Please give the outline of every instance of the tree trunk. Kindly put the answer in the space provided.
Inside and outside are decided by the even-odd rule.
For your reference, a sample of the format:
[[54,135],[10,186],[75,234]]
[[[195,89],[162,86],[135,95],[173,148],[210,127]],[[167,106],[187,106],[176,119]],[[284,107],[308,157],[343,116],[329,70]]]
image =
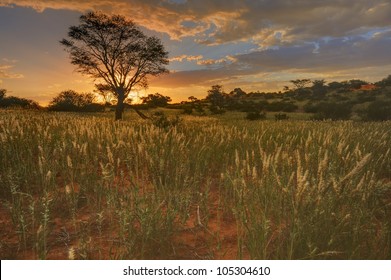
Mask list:
[[115,120],[122,120],[122,117],[124,109],[124,99],[125,101],[124,90],[122,89],[118,89],[117,92],[118,100],[115,113]]

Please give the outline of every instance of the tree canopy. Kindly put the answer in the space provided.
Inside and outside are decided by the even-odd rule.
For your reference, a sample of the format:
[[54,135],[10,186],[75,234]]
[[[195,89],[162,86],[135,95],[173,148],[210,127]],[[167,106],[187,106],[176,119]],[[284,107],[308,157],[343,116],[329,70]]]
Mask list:
[[129,93],[137,87],[147,88],[148,84],[148,76],[156,76],[169,71],[164,67],[169,63],[167,53],[159,38],[146,36],[133,22],[120,15],[114,15],[110,16],[99,12],[90,12],[80,16],[80,25],[69,27],[68,38],[60,41],[60,42],[70,54],[72,64],[76,65],[79,72],[93,78],[98,81],[98,89],[104,87],[112,92],[117,101],[116,114],[116,119],[121,119],[124,107],[124,101],[129,95]]
[[148,96],[140,98],[142,99],[143,104],[147,104],[150,107],[164,107],[168,105],[168,103],[172,101],[170,97],[168,96],[164,96],[158,93],[154,93],[156,94],[149,94]]
[[103,105],[101,105],[94,103],[95,99],[94,94],[90,93],[82,94],[72,90],[63,91],[53,98],[48,107],[49,110],[54,111],[99,111],[103,109]]

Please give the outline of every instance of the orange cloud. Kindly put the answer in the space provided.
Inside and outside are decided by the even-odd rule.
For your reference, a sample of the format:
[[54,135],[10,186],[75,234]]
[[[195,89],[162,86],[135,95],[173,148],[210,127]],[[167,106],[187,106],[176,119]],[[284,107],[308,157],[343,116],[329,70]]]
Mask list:
[[202,55],[192,56],[194,55],[179,55],[181,56],[176,56],[169,59],[170,62],[174,61],[181,62],[185,60],[188,61],[198,61],[204,58],[203,57]]
[[221,64],[225,63],[228,61],[225,59],[208,59],[206,60],[201,60],[197,62],[198,65],[209,66]]
[[292,4],[292,0],[256,1],[228,0],[188,0],[183,2],[152,0],[86,0],[82,1],[70,0],[42,0],[38,1],[28,0],[0,0],[0,5],[16,5],[28,7],[41,11],[47,8],[76,10],[83,12],[93,9],[100,10],[110,13],[118,13],[131,18],[137,23],[152,30],[167,33],[171,39],[179,40],[188,36],[196,37],[197,42],[213,45],[224,43],[251,40],[263,46],[279,45],[287,43],[291,44],[325,36],[341,37],[353,33],[362,28],[382,28],[391,26],[391,3],[387,0],[377,0],[369,1],[365,0],[345,1],[335,0],[321,1],[305,0]]
[[24,77],[23,74],[10,72],[9,69],[13,68],[13,65],[0,65],[0,78],[15,79],[19,79]]

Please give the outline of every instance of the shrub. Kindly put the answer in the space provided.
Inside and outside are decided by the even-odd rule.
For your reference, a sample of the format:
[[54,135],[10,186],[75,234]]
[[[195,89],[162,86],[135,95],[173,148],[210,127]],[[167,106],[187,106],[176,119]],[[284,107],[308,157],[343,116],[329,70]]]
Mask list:
[[32,100],[17,97],[13,96],[6,96],[6,92],[8,92],[4,89],[0,89],[0,107],[4,108],[17,107],[25,109],[40,109],[40,107],[38,103]]
[[317,112],[314,117],[317,120],[323,120],[327,119],[336,120],[345,120],[349,119],[352,111],[352,107],[349,103],[345,103],[321,102],[323,103],[319,103],[318,107]]
[[319,106],[319,104],[317,103],[315,104],[311,102],[308,103],[303,106],[304,112],[309,113],[317,113]]
[[157,127],[164,129],[168,129],[172,127],[174,127],[180,124],[181,120],[178,115],[174,118],[168,118],[163,112],[159,111],[157,112],[155,112],[152,117],[152,123]]
[[382,121],[391,120],[391,102],[376,101],[372,103],[366,108],[366,109],[361,112],[362,118],[363,120],[372,121]]
[[188,106],[186,106],[183,108],[183,112],[181,113],[185,114],[190,115],[193,113],[193,108]]
[[226,111],[222,108],[218,106],[211,105],[209,108],[209,110],[210,110],[212,114],[224,114],[225,112]]
[[161,107],[166,107],[171,100],[172,99],[168,96],[164,96],[158,93],[154,93],[156,94],[149,94],[148,96],[144,97],[141,98],[142,102],[148,106],[152,108]]
[[78,93],[72,90],[67,90],[62,92],[54,98],[50,103],[48,107],[49,111],[57,111],[80,112],[96,112],[104,110],[104,105],[94,103],[95,96],[91,93],[83,94]]
[[289,119],[288,115],[287,114],[279,113],[277,114],[275,114],[275,120],[285,120]]
[[267,111],[278,112],[280,111],[285,112],[292,112],[298,109],[298,106],[290,102],[286,102],[278,101],[279,102],[270,103],[265,107]]
[[257,120],[266,119],[266,114],[265,112],[261,112],[258,111],[254,112],[248,112],[246,116],[246,119],[249,120]]

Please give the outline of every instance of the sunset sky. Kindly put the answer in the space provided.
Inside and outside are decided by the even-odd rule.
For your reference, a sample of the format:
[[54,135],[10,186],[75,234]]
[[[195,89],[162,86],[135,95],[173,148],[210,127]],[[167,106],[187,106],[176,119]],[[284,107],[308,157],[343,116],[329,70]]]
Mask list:
[[324,79],[329,82],[359,78],[373,83],[391,74],[391,0],[385,0],[167,0],[85,0],[48,0],[38,1],[22,0],[18,1],[0,0],[0,88],[8,89],[8,94],[33,99],[45,105],[62,90],[71,89],[81,92],[92,91],[93,81],[77,73],[59,42],[66,37],[69,26],[78,24],[79,17],[84,12],[94,10],[123,15],[137,23],[146,34],[159,37],[169,53],[171,73],[156,79],[150,79],[150,87],[139,95],[157,92],[171,96],[174,101],[186,100],[190,96],[204,97],[211,85],[222,84],[227,92],[237,87],[247,91],[262,91],[281,90],[290,80],[299,78]]

